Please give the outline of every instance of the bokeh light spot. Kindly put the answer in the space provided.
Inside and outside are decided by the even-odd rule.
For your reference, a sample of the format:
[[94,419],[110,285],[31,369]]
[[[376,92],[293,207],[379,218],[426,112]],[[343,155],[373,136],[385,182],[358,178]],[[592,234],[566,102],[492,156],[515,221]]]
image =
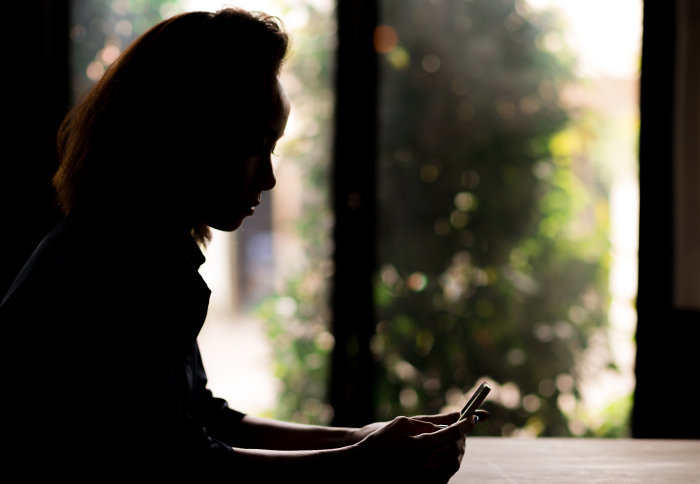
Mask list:
[[375,28],[373,36],[373,42],[375,50],[380,53],[390,53],[398,44],[398,34],[394,28],[389,25],[380,25]]
[[428,54],[423,57],[422,62],[422,66],[425,72],[430,73],[435,73],[440,69],[441,65],[441,60],[437,55],[433,54]]
[[415,272],[409,276],[406,281],[406,284],[409,289],[415,292],[419,292],[426,288],[428,278],[424,273],[420,272]]

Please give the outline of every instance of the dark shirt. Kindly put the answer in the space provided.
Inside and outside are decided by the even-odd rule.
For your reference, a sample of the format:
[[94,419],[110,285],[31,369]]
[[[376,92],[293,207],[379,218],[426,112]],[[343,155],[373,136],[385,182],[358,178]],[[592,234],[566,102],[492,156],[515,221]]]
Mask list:
[[238,442],[242,414],[229,408],[225,401],[214,397],[209,390],[196,339],[205,320],[210,292],[197,270],[205,258],[191,237],[151,238],[149,234],[126,233],[122,228],[70,219],[62,222],[43,240],[16,279],[0,305],[0,325],[2,329],[6,375],[3,407],[6,421],[4,439],[11,448],[9,460],[29,463],[25,470],[31,473],[80,475],[90,478],[103,474],[174,476],[226,469],[236,460],[230,447]]

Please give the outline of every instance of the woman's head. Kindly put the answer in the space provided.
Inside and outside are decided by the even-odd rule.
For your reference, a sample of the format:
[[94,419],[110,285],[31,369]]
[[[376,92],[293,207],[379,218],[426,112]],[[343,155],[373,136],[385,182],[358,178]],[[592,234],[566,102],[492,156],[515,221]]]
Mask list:
[[[190,12],[162,21],[133,42],[65,119],[59,131],[58,147],[60,166],[54,178],[59,203],[65,214],[88,213],[92,216],[115,217],[140,223],[189,224],[201,241],[207,236],[200,210],[213,189],[225,189],[223,182],[211,173],[235,175],[251,158],[266,156],[272,113],[280,109],[279,71],[288,49],[288,38],[272,16],[235,9],[226,9],[216,13]],[[240,189],[238,181],[233,181],[228,189]],[[213,178],[220,182],[216,187],[207,186]]]
[[266,111],[265,122],[261,138],[256,134],[254,151],[235,156],[237,146],[228,144],[213,147],[218,152],[205,156],[213,162],[210,167],[201,173],[206,177],[197,185],[205,189],[194,198],[193,205],[202,223],[210,227],[225,231],[232,231],[239,227],[245,217],[253,214],[254,208],[260,201],[262,192],[273,188],[276,182],[272,169],[271,156],[277,142],[284,133],[290,108],[286,93],[279,81],[274,88],[270,104]]

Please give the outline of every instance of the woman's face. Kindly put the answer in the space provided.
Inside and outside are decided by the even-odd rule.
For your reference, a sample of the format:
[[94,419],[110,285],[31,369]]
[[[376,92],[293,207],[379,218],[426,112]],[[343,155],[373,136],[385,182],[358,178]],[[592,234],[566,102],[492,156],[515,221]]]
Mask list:
[[270,108],[270,114],[267,118],[265,129],[262,135],[263,143],[258,152],[241,157],[234,155],[234,161],[225,163],[211,173],[205,191],[202,208],[203,212],[203,223],[215,229],[225,231],[232,231],[240,227],[245,217],[253,215],[255,207],[260,203],[262,192],[272,189],[276,182],[272,167],[271,156],[277,142],[284,133],[290,109],[290,104],[283,86],[278,81]]

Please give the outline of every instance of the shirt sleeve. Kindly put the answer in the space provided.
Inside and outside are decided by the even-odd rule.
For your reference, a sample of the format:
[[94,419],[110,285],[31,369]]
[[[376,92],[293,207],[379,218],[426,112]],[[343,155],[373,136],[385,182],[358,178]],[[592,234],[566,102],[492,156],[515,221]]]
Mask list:
[[196,402],[195,410],[197,419],[201,421],[209,436],[230,446],[241,445],[241,421],[246,414],[229,407],[228,403],[224,398],[215,397],[208,387],[208,381],[199,350],[198,345],[195,345],[194,356]]

